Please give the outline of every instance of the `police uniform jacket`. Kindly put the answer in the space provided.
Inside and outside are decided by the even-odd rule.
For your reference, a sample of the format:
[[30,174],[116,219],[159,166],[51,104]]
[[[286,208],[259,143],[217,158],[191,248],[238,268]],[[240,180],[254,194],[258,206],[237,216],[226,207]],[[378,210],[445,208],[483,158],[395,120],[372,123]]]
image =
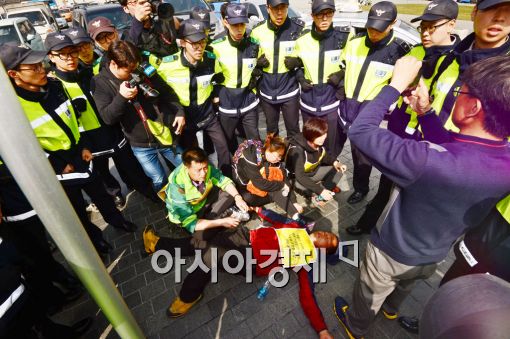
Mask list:
[[337,89],[332,85],[327,82],[329,75],[340,70],[340,55],[349,37],[350,28],[344,27],[333,27],[333,24],[326,32],[318,32],[313,24],[311,31],[306,32],[297,40],[295,49],[294,56],[300,58],[304,66],[302,70],[298,70],[297,76],[300,77],[300,72],[304,72],[304,78],[311,81],[314,87],[310,90],[301,92],[300,105],[302,110],[312,115],[319,116],[323,116],[329,113],[337,111],[340,103],[336,96]]
[[158,73],[165,82],[174,90],[178,97],[180,103],[184,109],[187,125],[194,127],[199,123],[206,121],[214,114],[212,102],[213,89],[213,78],[217,73],[221,73],[221,68],[214,54],[205,50],[202,60],[193,65],[188,61],[184,55],[184,49],[181,52],[162,58],[158,67]]
[[261,55],[258,42],[247,35],[239,42],[232,40],[229,34],[227,35],[214,41],[211,45],[218,60],[225,79],[220,85],[218,93],[219,95],[219,113],[224,115],[233,116],[241,115],[251,110],[255,109],[259,101],[254,91],[247,88],[250,81],[252,73],[256,65],[257,58]]
[[393,68],[396,61],[410,50],[410,46],[402,40],[394,36],[393,31],[387,37],[376,43],[371,42],[366,32],[360,34],[348,42],[342,53],[342,61],[345,65],[345,75],[344,82],[346,99],[343,101],[341,109],[341,117],[344,123],[348,125],[352,124],[363,107],[376,97],[383,87],[388,83],[392,76]]
[[271,103],[281,103],[299,95],[299,88],[296,80],[294,71],[289,71],[285,66],[284,61],[286,56],[293,56],[296,40],[301,34],[304,24],[300,19],[287,17],[283,24],[279,27],[275,25],[269,19],[260,23],[252,30],[251,34],[260,44],[261,53],[269,60],[269,66],[263,69],[263,74],[258,84],[258,92],[261,99]]

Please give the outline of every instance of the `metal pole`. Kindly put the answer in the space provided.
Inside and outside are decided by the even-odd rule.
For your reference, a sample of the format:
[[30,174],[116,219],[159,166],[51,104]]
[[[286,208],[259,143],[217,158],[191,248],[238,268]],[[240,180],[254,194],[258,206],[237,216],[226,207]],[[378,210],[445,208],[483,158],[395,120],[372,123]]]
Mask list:
[[121,338],[144,338],[144,335],[106,270],[74,210],[68,199],[32,130],[31,126],[22,109],[7,74],[1,65],[0,70],[0,102],[4,108],[0,110],[0,154],[6,164],[34,209],[66,259]]

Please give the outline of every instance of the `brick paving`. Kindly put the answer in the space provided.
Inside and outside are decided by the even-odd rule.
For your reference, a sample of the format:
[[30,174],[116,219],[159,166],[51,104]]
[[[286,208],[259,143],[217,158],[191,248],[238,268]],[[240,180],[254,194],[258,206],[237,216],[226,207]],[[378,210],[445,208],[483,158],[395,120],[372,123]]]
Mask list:
[[[163,275],[152,270],[149,257],[143,251],[142,232],[145,225],[152,224],[161,235],[179,237],[184,235],[184,231],[173,226],[167,221],[164,204],[155,204],[135,192],[130,195],[127,206],[123,212],[126,218],[137,224],[139,228],[135,234],[127,234],[109,227],[104,230],[105,237],[115,248],[105,261],[106,267],[120,256],[118,263],[111,272],[111,276],[145,334],[149,338],[222,338],[317,338],[299,304],[299,288],[295,274],[289,273],[290,280],[287,286],[280,288],[271,287],[265,300],[259,301],[256,297],[257,289],[264,283],[265,278],[254,277],[254,283],[246,284],[243,277],[220,272],[217,284],[209,284],[205,291],[203,299],[184,317],[172,320],[166,316],[165,311],[179,291],[182,283],[175,283],[175,269]],[[345,228],[355,223],[362,213],[366,204],[376,193],[380,173],[373,169],[371,181],[371,190],[364,202],[351,206],[346,201],[351,192],[340,192],[334,200],[319,209],[307,206],[304,214],[316,221],[318,230],[327,230],[339,235],[342,240],[360,239],[359,256],[363,255],[368,236],[358,238],[347,235]],[[327,265],[327,283],[315,285],[315,294],[329,329],[335,338],[346,338],[343,328],[339,324],[332,311],[334,297],[341,294],[350,302],[353,284],[358,273],[356,267],[341,262],[333,266]],[[84,338],[99,338],[108,326],[108,322],[90,297],[86,295],[53,318],[67,324],[87,316],[96,316],[94,325]],[[440,280],[452,260],[451,255],[428,280],[419,282],[402,306],[401,314],[419,316],[427,300],[437,287]],[[391,338],[418,338],[399,327],[396,321],[390,321],[378,315],[366,338],[382,339]],[[342,153],[342,159],[349,168],[347,174],[350,183],[352,178],[352,161],[348,142]],[[255,228],[259,223],[253,216],[246,226]],[[119,338],[113,329],[109,334],[103,334],[103,338]],[[92,219],[98,224],[105,226],[99,215],[93,215]],[[298,201],[310,205],[303,197],[298,196]],[[193,260],[187,260],[186,269]],[[181,269],[183,279],[187,273]],[[261,134],[264,125],[261,118]],[[280,130],[285,130],[281,121]],[[270,204],[269,208],[278,209]]]

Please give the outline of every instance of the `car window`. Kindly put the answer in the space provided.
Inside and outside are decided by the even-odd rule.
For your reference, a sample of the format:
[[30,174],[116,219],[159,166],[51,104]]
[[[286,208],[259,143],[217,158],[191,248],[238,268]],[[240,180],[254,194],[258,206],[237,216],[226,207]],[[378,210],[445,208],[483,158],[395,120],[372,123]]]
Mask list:
[[86,20],[87,23],[99,16],[103,16],[109,19],[118,30],[122,30],[130,26],[131,22],[131,17],[120,7],[109,8],[102,10],[95,10],[92,12],[88,12]]
[[10,18],[19,17],[26,17],[29,21],[33,23],[34,26],[43,26],[47,25],[47,23],[43,15],[40,11],[28,11],[30,12],[14,13],[8,13],[8,17]]
[[171,4],[174,8],[174,12],[178,15],[187,14],[191,11],[191,8],[196,6],[210,9],[210,7],[207,3],[202,0],[163,0],[163,2]]
[[18,28],[24,40],[26,41],[29,34],[34,35],[36,35],[36,32],[34,28],[30,25],[28,21],[23,21],[19,23],[18,24]]
[[19,37],[14,26],[12,25],[10,26],[1,26],[0,29],[0,44],[10,42],[14,42],[17,44],[21,43],[20,42]]

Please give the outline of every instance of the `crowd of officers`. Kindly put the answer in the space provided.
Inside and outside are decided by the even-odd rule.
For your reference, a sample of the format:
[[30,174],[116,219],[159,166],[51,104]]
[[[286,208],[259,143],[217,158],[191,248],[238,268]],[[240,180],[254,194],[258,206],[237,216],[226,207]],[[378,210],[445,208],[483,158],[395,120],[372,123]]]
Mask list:
[[[288,17],[288,0],[267,0],[268,19],[247,32],[248,14],[244,4],[226,3],[220,8],[226,32],[210,40],[209,11],[194,7],[190,19],[182,21],[172,16],[171,8],[161,6],[158,10],[159,20],[155,22],[150,4],[143,1],[125,1],[120,3],[133,18],[131,29],[120,33],[106,17],[97,17],[88,23],[88,33],[79,27],[48,34],[45,42],[46,52],[38,52],[7,44],[0,46],[0,56],[24,111],[58,178],[98,252],[106,255],[112,248],[88,217],[83,190],[97,207],[109,225],[133,233],[137,226],[126,220],[119,211],[126,203],[117,180],[110,173],[108,162],[111,158],[128,189],[137,191],[154,202],[160,201],[157,194],[168,182],[165,167],[181,169],[183,151],[198,147],[197,132],[203,131],[205,151],[216,153],[219,172],[214,175],[233,178],[240,192],[232,185],[228,192],[243,212],[252,204],[261,205],[273,201],[286,210],[291,218],[299,219],[303,209],[295,200],[294,188],[316,195],[316,201],[330,201],[338,190],[338,178],[346,169],[339,159],[350,128],[361,112],[391,80],[395,63],[406,54],[423,61],[420,74],[433,100],[427,114],[418,114],[401,96],[389,115],[388,129],[404,139],[419,140],[427,139],[426,131],[432,117],[439,119],[442,127],[456,131],[451,112],[463,81],[461,75],[470,65],[480,60],[510,53],[510,8],[508,1],[479,0],[473,11],[474,32],[462,40],[453,33],[458,12],[457,4],[450,0],[433,0],[418,19],[422,43],[415,47],[395,36],[393,28],[398,23],[396,5],[386,0],[371,6],[364,32],[358,33],[351,27],[334,27],[335,4],[333,0],[313,0],[311,8],[313,26],[308,30],[300,19]],[[2,236],[13,242],[23,257],[30,258],[28,266],[34,273],[24,276],[39,286],[33,294],[55,309],[79,295],[78,282],[51,256],[42,224],[3,163],[1,167],[1,186]],[[346,229],[352,235],[369,234],[383,212],[395,185],[389,177],[382,174],[377,194],[357,224]],[[360,203],[369,192],[369,179],[373,161],[353,143],[352,149],[354,191],[347,200],[349,204]],[[280,166],[285,161],[294,184],[270,182],[268,167]],[[181,224],[193,234],[197,223],[182,219],[167,200],[170,220]],[[55,337],[55,327],[45,316],[34,321],[43,335]],[[509,198],[499,203],[494,219],[508,221]],[[262,111],[266,118],[267,138],[261,143],[258,122]],[[64,337],[70,337],[69,331],[78,334],[89,325],[85,322],[68,329]],[[278,127],[282,114],[288,139],[283,139]],[[207,195],[197,181],[190,180],[201,196]],[[266,194],[256,196],[249,184]],[[367,324],[357,324],[360,335]],[[12,278],[19,282],[22,277],[14,273]],[[390,318],[397,311],[387,309]],[[48,57],[49,69],[42,63]],[[325,186],[326,177],[333,183]],[[298,126],[301,115],[303,130]]]

